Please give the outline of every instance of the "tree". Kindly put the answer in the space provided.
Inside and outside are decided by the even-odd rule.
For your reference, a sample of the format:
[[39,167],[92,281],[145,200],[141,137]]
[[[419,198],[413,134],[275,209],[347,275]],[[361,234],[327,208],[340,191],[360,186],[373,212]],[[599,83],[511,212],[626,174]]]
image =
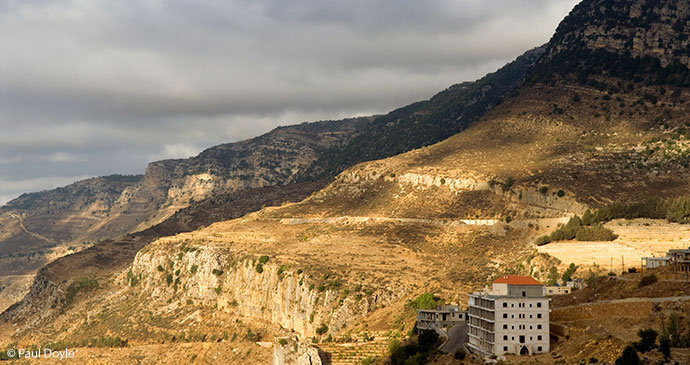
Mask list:
[[590,210],[588,208],[584,213],[581,219],[582,225],[588,226],[593,224],[594,222],[594,218]]
[[556,267],[554,266],[552,266],[549,270],[549,272],[547,276],[547,284],[551,286],[555,285],[557,283],[558,277],[558,272]]
[[572,275],[577,269],[577,268],[574,263],[571,263],[564,273],[563,274],[561,278],[564,285],[570,280]]
[[658,334],[655,330],[651,329],[639,330],[637,335],[641,338],[639,342],[634,343],[635,348],[641,353],[645,353],[649,351],[654,348],[655,344]]
[[669,335],[664,334],[659,337],[659,350],[664,356],[667,360],[670,356],[670,340],[668,336]]
[[615,362],[616,365],[637,365],[642,363],[634,347],[629,344],[623,351],[621,355]]

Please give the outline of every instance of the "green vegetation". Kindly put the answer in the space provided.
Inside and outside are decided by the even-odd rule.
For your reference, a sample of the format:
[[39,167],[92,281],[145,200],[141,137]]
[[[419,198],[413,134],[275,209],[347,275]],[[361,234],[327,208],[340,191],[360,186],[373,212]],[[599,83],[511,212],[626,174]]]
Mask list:
[[212,271],[213,274],[217,276],[219,276],[223,274],[225,272],[221,269],[217,269],[215,267]]
[[378,358],[371,356],[367,356],[369,357],[363,358],[361,364],[364,365],[371,365],[375,364],[378,360]]
[[561,278],[562,282],[564,285],[570,280],[572,275],[574,274],[577,269],[577,266],[573,263],[572,262],[563,274]]
[[651,329],[647,329],[638,331],[638,336],[640,337],[640,341],[634,343],[633,346],[641,353],[645,353],[651,351],[655,346],[655,344],[658,334],[655,330]]
[[259,258],[259,262],[262,264],[266,264],[269,260],[269,256],[265,255],[264,255]]
[[288,343],[287,339],[283,338],[282,337],[279,341],[279,344],[282,346],[286,346]]
[[316,333],[319,335],[322,335],[328,332],[329,329],[327,325],[323,323],[322,322],[321,326],[316,329]]
[[615,361],[615,365],[637,365],[642,363],[635,349],[632,345],[628,345],[624,350],[620,357]]
[[682,196],[673,198],[652,198],[641,202],[631,203],[616,203],[600,209],[595,213],[593,218],[595,222],[603,222],[615,219],[633,219],[637,218],[666,219],[670,222],[687,224],[690,223],[690,196]]
[[257,273],[263,273],[263,267],[262,263],[257,263],[255,269]]
[[406,307],[411,308],[415,310],[422,309],[432,309],[445,303],[441,298],[435,297],[433,293],[427,292],[422,294],[415,299],[414,300],[410,300],[406,303]]
[[75,281],[68,286],[66,294],[64,300],[64,307],[68,307],[73,303],[76,296],[79,292],[87,292],[95,289],[98,287],[98,283],[96,280],[86,276],[74,280]]
[[549,235],[542,236],[537,238],[536,243],[538,245],[543,245],[555,241],[576,239],[579,241],[611,241],[617,238],[612,231],[599,224],[587,226],[588,225],[583,225],[583,221],[578,216],[574,216],[567,224],[557,229]]
[[191,273],[194,274],[198,271],[198,265],[194,264],[194,266],[193,264],[190,270]]
[[552,265],[547,276],[547,285],[552,286],[556,285],[558,278],[558,271],[556,267]]
[[131,287],[133,287],[137,285],[139,280],[132,272],[131,269],[130,269],[127,274],[127,280]]
[[435,356],[438,352],[437,348],[440,344],[441,340],[435,331],[426,330],[421,332],[415,341],[411,341],[408,345],[397,347],[394,352],[390,354],[390,363],[394,365],[418,365],[425,364]]

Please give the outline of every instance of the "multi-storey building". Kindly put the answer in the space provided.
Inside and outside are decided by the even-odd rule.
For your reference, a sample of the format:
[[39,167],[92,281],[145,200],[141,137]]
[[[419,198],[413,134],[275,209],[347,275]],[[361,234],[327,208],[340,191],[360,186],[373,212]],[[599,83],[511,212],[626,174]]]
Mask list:
[[426,330],[446,330],[453,327],[458,324],[466,322],[467,318],[467,313],[460,310],[460,306],[450,305],[445,305],[443,306],[439,306],[433,309],[425,310],[417,310],[417,327],[419,331]]
[[519,354],[523,355],[549,352],[549,298],[544,297],[542,284],[531,277],[511,275],[503,275],[494,281],[491,291],[470,294],[468,303],[469,347],[475,352],[484,356],[508,354]]

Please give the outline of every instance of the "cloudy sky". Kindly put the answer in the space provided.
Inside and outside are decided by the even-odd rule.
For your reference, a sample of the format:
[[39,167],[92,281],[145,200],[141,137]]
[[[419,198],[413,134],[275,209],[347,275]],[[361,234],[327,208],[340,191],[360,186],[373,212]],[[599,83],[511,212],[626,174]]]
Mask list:
[[189,157],[212,145],[249,138],[284,124],[380,113],[428,97],[454,83],[479,78],[531,48],[547,42],[558,23],[574,7],[576,0],[225,0],[120,0],[0,0],[0,195],[1,203],[19,194],[64,185],[80,178],[116,173],[141,174],[149,160]]

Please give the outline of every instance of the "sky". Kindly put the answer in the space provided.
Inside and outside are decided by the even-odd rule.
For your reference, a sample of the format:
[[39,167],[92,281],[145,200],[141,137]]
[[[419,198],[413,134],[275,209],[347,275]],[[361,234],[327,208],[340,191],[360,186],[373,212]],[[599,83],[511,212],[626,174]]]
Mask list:
[[190,157],[213,145],[255,137],[280,125],[382,113],[429,97],[453,84],[476,79],[495,70],[527,50],[547,42],[560,22],[578,1],[569,0],[207,0],[0,0],[0,175],[0,205],[22,193],[58,187],[84,178],[113,174],[142,174],[150,161]]

